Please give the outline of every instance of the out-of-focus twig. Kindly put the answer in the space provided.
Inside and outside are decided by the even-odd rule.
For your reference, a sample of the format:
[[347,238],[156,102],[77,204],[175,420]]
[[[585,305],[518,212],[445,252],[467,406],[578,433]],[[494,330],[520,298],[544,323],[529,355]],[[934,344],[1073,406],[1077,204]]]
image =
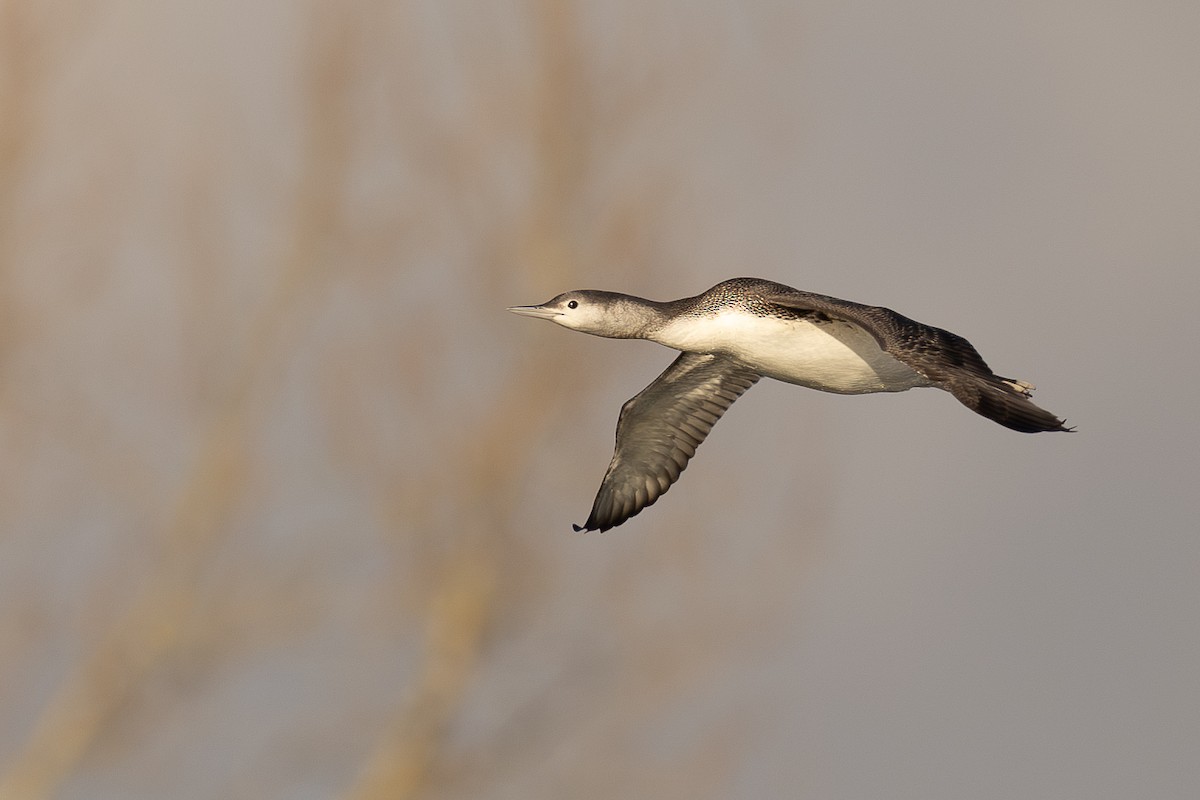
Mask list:
[[[348,14],[315,24],[314,71],[309,77],[314,90],[309,129],[309,146],[299,183],[290,243],[283,254],[277,288],[260,310],[248,339],[232,353],[231,379],[197,461],[163,527],[165,561],[125,614],[96,639],[95,646],[64,679],[36,723],[34,730],[0,777],[0,800],[34,800],[51,796],[149,674],[192,635],[186,620],[194,605],[195,576],[206,555],[219,545],[228,529],[227,520],[245,485],[250,462],[245,449],[255,419],[249,407],[253,391],[286,351],[288,326],[324,264],[322,248],[338,226],[335,188],[346,166],[347,132],[336,98],[343,96],[349,63]],[[204,335],[220,335],[226,332],[209,330]]]
[[440,577],[437,590],[428,607],[423,666],[409,691],[411,700],[395,723],[381,738],[365,766],[359,782],[346,796],[349,800],[367,800],[386,797],[395,800],[412,797],[423,786],[448,721],[457,705],[479,656],[482,635],[488,618],[496,578],[492,564],[485,556],[465,550],[458,554]]

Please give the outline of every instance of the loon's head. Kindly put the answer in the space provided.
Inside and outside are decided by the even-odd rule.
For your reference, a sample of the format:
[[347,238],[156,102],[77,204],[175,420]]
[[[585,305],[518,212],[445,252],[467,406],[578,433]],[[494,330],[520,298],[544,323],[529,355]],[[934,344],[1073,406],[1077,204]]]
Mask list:
[[653,308],[648,301],[617,293],[595,290],[576,290],[563,293],[541,305],[509,307],[509,311],[520,315],[549,320],[564,327],[595,335],[613,338],[637,338],[643,335],[648,322],[653,318]]

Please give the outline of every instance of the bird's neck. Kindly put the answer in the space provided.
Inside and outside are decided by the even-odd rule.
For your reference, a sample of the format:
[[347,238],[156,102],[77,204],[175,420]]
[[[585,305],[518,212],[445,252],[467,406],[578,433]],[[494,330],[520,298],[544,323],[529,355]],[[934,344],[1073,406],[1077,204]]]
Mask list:
[[613,322],[611,327],[603,331],[597,331],[598,335],[614,338],[632,338],[653,339],[656,333],[666,325],[671,315],[671,303],[656,301],[629,295],[614,294],[614,301],[611,318]]

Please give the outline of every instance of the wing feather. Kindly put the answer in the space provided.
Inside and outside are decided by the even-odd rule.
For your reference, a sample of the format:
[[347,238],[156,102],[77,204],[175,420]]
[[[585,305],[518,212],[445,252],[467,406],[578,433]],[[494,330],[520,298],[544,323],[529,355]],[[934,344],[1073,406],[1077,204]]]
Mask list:
[[751,370],[719,355],[702,353],[682,353],[656,380],[623,405],[617,425],[615,450],[586,523],[575,530],[607,530],[622,523],[656,501],[676,481],[714,425],[736,399],[754,384],[760,376]]

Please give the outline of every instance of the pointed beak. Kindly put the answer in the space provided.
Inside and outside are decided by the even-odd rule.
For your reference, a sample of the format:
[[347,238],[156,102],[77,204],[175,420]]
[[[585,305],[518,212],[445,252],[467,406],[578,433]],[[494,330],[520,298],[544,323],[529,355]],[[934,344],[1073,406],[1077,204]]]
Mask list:
[[506,310],[519,315],[543,319],[553,319],[562,313],[545,307],[541,305],[535,305],[533,306],[522,306],[510,307]]

